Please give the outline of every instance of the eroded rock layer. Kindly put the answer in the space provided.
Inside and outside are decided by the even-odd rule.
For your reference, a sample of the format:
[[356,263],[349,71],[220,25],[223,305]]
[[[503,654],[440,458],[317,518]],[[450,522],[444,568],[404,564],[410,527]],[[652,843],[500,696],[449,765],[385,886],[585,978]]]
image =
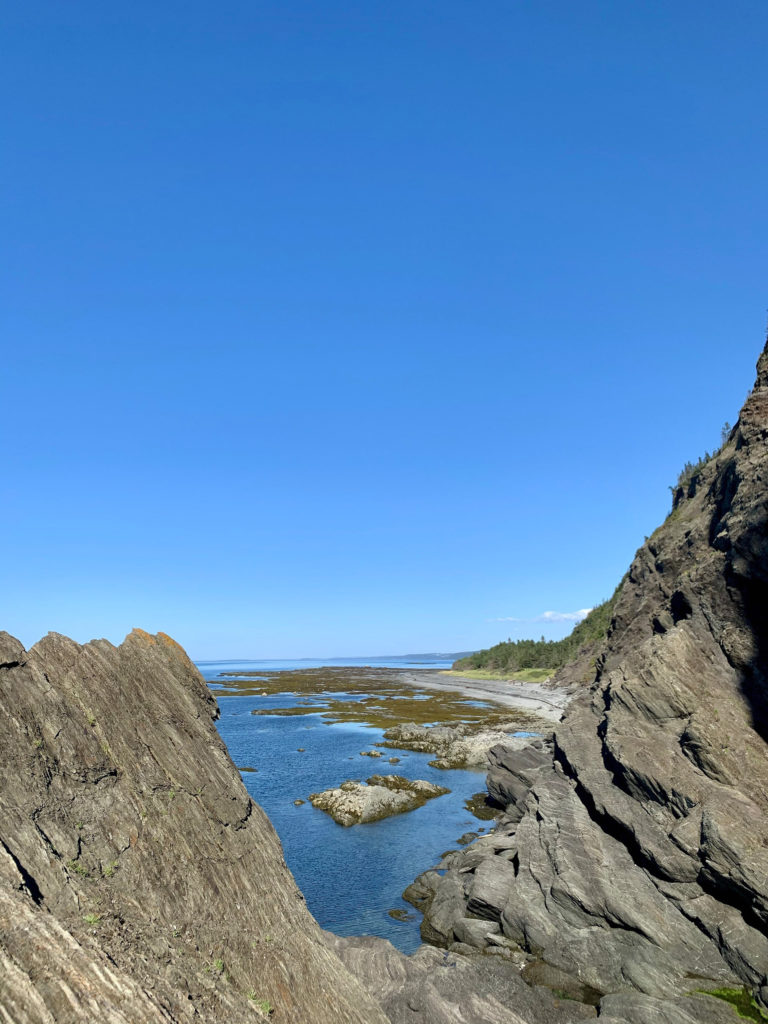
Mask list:
[[726,1006],[697,990],[748,988],[758,1003],[768,1007],[768,472],[768,345],[758,363],[758,379],[726,444],[675,494],[672,514],[638,552],[622,587],[606,646],[597,660],[592,687],[574,700],[555,732],[553,746],[521,751],[498,746],[492,751],[488,793],[506,810],[495,833],[443,862],[444,874],[425,873],[414,892],[426,910],[424,937],[447,946],[467,939],[487,948],[497,942],[493,932],[467,929],[466,919],[487,920],[527,958],[601,994],[600,1021],[712,1021]]
[[262,811],[251,801],[215,729],[216,705],[197,670],[172,639],[134,631],[119,648],[103,640],[81,645],[51,633],[29,651],[7,634],[0,634],[0,749],[4,766],[0,783],[0,1019],[9,1024],[138,1024],[173,1021],[238,1022],[272,1015],[276,1021],[385,1024],[386,1017],[330,950],[285,865],[277,836]]

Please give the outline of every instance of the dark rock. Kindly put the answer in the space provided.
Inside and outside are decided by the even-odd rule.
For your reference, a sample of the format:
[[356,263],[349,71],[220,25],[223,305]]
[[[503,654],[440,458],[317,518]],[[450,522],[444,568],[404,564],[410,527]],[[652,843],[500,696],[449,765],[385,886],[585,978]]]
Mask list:
[[457,872],[450,870],[440,877],[431,900],[424,910],[424,915],[420,931],[423,940],[434,945],[446,947],[454,940],[454,922],[466,914],[463,881]]
[[433,897],[442,876],[434,869],[420,874],[406,889],[402,895],[405,900],[421,910],[430,902]]
[[468,832],[463,834],[456,840],[457,844],[461,846],[465,846],[472,842],[479,837],[477,832]]
[[551,750],[538,745],[530,745],[521,749],[514,749],[501,744],[491,748],[488,754],[489,770],[486,781],[489,797],[497,806],[506,809],[510,818],[517,820],[522,816],[522,804],[518,810],[518,803],[524,800],[535,779],[542,768],[548,769],[552,763]]
[[487,836],[451,858],[451,872],[465,879],[465,901],[455,908],[457,922],[472,914],[500,915],[503,934],[548,966],[601,993],[600,1022],[702,1024],[728,1019],[732,1008],[692,989],[746,986],[759,1000],[768,971],[768,619],[768,345],[760,360],[758,381],[725,445],[676,496],[672,514],[639,551],[621,587],[608,637],[596,660],[590,686],[574,699],[556,729],[552,751],[542,744],[522,750],[495,746],[489,754],[488,794],[504,811],[496,831],[507,837],[508,849],[493,849]]

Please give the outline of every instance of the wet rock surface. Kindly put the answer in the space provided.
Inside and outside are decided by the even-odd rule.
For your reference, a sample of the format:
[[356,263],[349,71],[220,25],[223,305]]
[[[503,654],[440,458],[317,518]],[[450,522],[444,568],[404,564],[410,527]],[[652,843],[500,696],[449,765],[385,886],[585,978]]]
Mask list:
[[410,780],[400,776],[388,776],[376,775],[369,778],[366,783],[348,780],[339,787],[311,794],[309,798],[312,805],[326,812],[339,824],[346,827],[377,821],[393,815],[404,813],[423,805],[426,801],[450,792],[447,788],[436,785],[424,780]]

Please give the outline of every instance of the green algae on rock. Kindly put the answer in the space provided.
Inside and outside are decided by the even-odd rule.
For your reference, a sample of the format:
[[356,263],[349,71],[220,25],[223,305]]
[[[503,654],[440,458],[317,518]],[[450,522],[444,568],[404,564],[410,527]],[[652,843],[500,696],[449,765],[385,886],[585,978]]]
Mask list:
[[703,989],[696,990],[701,994],[716,998],[729,1004],[740,1017],[756,1022],[763,1022],[768,1021],[768,1015],[762,1011],[747,988],[720,988],[711,990]]

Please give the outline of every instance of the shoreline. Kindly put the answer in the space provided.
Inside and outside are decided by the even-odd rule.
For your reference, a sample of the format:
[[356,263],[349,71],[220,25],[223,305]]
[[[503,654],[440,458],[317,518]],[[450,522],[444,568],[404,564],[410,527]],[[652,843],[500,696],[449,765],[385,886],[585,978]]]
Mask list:
[[[559,721],[575,693],[572,687],[553,687],[550,683],[471,677],[437,668],[407,668],[375,666],[337,666],[305,669],[283,669],[267,673],[243,672],[220,672],[207,680],[217,695],[270,696],[287,693],[297,697],[296,709],[274,713],[306,713],[306,701],[344,691],[367,695],[357,707],[367,706],[367,720],[384,728],[406,722],[450,724],[461,721],[473,722],[476,728],[481,727],[485,718],[500,720],[506,711],[516,711],[552,726]],[[353,717],[354,706],[338,701],[333,709],[345,719]],[[381,702],[401,691],[403,696],[385,713]],[[478,702],[479,706],[472,707],[469,702]],[[326,701],[326,712],[332,706]]]
[[391,671],[393,680],[414,688],[461,693],[471,699],[490,701],[498,705],[532,713],[553,722],[558,722],[573,697],[573,692],[536,683],[510,682],[502,680],[478,679],[459,676],[446,677],[439,669],[424,670],[396,669]]

